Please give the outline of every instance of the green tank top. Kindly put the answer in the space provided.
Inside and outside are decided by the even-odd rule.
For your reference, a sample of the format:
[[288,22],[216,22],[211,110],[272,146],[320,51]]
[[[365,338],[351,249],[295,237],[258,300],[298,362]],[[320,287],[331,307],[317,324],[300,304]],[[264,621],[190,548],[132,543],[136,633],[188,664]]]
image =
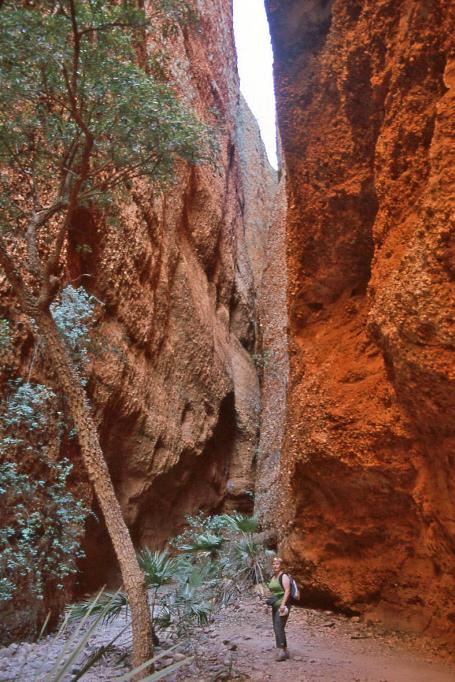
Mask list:
[[281,585],[277,577],[273,576],[269,583],[268,582],[268,587],[272,593],[272,597],[274,601],[274,605],[281,601],[284,595],[284,590]]

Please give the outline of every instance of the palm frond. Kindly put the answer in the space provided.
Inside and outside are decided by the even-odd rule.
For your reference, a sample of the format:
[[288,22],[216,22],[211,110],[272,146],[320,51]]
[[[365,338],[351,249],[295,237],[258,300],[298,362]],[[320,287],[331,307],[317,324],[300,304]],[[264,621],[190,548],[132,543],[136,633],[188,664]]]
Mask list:
[[190,614],[194,620],[196,620],[199,626],[204,626],[208,624],[212,609],[208,605],[196,602],[191,604],[189,608]]
[[80,679],[100,660],[101,660],[110,649],[115,642],[125,631],[129,627],[128,623],[121,631],[106,644],[101,646],[97,648],[95,652],[88,657],[81,668],[78,673],[75,673],[73,678],[71,682],[75,682]]
[[224,543],[224,538],[208,532],[202,534],[196,535],[189,543],[180,545],[179,548],[181,552],[190,554],[199,552],[212,553],[218,552]]
[[232,514],[225,514],[221,516],[226,526],[235,531],[249,534],[258,532],[260,524],[258,517],[254,515],[251,516],[239,513]]
[[161,607],[158,614],[154,616],[153,620],[153,624],[156,629],[164,630],[170,627],[172,623],[172,618],[171,613],[167,605]]
[[[87,642],[103,619],[110,607],[110,601],[106,602],[104,608],[98,609],[98,604],[104,593],[101,590],[90,604],[74,633],[67,641],[54,665],[53,669],[47,674],[44,682],[61,682],[64,678],[69,668],[82,652]],[[86,622],[95,611],[97,611],[96,617],[90,622],[88,627],[84,630]],[[117,596],[114,593],[113,597]]]
[[139,563],[144,573],[148,587],[157,588],[170,583],[175,579],[176,564],[176,560],[169,555],[169,552],[156,550],[144,549],[138,556]]
[[84,617],[88,614],[96,615],[102,613],[102,624],[107,624],[119,616],[122,612],[122,610],[128,607],[128,601],[126,593],[119,591],[115,593],[109,592],[101,592],[99,598],[94,604],[93,600],[89,600],[68,606],[67,609],[70,620],[76,620]]

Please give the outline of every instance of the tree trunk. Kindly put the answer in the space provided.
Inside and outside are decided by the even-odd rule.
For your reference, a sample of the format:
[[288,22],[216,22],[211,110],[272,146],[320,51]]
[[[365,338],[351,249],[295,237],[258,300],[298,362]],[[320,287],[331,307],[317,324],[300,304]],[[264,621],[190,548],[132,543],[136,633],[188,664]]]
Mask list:
[[40,337],[44,342],[49,360],[52,362],[57,379],[68,403],[70,413],[77,430],[82,459],[98,500],[120,567],[124,586],[131,610],[133,643],[133,667],[140,666],[153,656],[152,635],[152,625],[144,576],[139,566],[133,544],[114,490],[109,471],[100,446],[98,435],[85,392],[82,388],[73,363],[66,349],[50,313],[34,310],[34,317]]

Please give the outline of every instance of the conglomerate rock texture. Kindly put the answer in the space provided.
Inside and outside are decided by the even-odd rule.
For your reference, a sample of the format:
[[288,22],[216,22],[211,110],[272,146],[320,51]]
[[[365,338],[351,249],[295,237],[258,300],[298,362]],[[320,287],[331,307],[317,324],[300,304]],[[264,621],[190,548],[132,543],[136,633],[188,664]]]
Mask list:
[[288,307],[290,331],[290,372],[289,403],[281,473],[285,501],[277,515],[282,552],[302,581],[305,601],[367,614],[388,624],[424,632],[453,644],[455,615],[455,339],[454,132],[455,114],[454,5],[448,0],[266,0],[274,49],[279,125],[286,169],[289,209],[287,221]]

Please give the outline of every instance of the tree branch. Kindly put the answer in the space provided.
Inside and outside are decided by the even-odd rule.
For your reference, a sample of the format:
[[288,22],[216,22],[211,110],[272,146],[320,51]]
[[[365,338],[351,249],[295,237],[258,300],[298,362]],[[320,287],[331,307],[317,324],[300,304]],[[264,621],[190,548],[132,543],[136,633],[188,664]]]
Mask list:
[[38,252],[36,238],[36,231],[53,217],[57,213],[65,207],[65,201],[56,201],[53,205],[34,214],[31,220],[29,221],[26,232],[26,237],[28,253],[29,268],[30,272],[38,276],[42,284],[42,282],[44,273],[42,264]]
[[[83,118],[79,109],[77,88],[80,48],[80,34],[78,28],[76,10],[74,0],[70,0],[70,13],[73,36],[73,71],[70,77],[64,64],[61,66],[69,98],[71,115],[85,136],[81,160],[76,173],[69,166],[62,181],[64,189],[68,183],[68,179],[73,171],[76,179],[70,190],[67,205],[67,214],[57,235],[55,247],[46,264],[44,275],[44,280],[39,297],[40,305],[44,305],[51,295],[50,280],[57,268],[66,235],[72,220],[74,212],[77,207],[80,191],[89,174],[90,160],[94,143],[94,136]],[[72,163],[76,156],[78,144],[75,140],[70,147],[70,159]]]
[[[104,182],[101,186],[104,192],[114,188],[123,182],[141,176],[141,173],[136,172],[142,167],[151,162],[152,158],[141,159],[141,160],[135,164],[127,165],[121,168]],[[155,157],[153,167],[155,170],[161,161],[161,157]]]

